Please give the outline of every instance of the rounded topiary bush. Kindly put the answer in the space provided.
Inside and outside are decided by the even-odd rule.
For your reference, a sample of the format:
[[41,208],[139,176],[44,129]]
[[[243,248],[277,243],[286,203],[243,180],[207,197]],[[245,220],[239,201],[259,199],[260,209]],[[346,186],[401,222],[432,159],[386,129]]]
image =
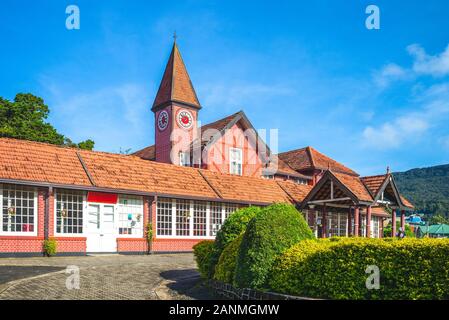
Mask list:
[[248,224],[251,219],[257,215],[257,213],[261,211],[261,208],[252,206],[239,209],[230,215],[225,221],[221,228],[217,233],[214,246],[213,252],[211,256],[209,275],[210,278],[212,278],[214,274],[216,266],[225,247],[229,244],[245,231]]
[[312,239],[315,237],[301,214],[296,210],[294,206],[286,204],[274,204],[261,210],[249,223],[243,237],[238,256],[234,284],[239,287],[249,287],[257,289],[264,289],[268,274],[276,257],[293,245],[304,239]]
[[240,246],[243,238],[243,234],[239,236],[226,246],[221,255],[215,269],[214,279],[218,280],[223,282],[232,284],[234,279],[236,263]]
[[211,258],[211,256],[213,252],[214,245],[214,241],[206,240],[200,242],[193,246],[193,250],[198,269],[200,273],[203,278],[208,278],[209,274]]

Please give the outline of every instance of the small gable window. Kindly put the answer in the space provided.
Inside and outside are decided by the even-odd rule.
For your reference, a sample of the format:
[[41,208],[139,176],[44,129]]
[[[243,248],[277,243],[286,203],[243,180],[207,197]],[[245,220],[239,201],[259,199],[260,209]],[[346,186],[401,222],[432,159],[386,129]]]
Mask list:
[[190,157],[188,152],[179,152],[179,165],[182,166],[190,166]]
[[229,155],[230,161],[230,173],[233,174],[238,175],[242,175],[242,150],[238,148],[230,148],[230,157]]

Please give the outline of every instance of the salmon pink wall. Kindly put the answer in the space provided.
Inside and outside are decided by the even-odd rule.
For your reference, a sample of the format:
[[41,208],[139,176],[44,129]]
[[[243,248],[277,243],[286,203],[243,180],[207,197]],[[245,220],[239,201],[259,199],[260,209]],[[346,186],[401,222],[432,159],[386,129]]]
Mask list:
[[245,135],[240,125],[235,124],[219,139],[209,148],[207,155],[207,169],[218,172],[228,174],[230,173],[230,160],[229,158],[230,148],[238,148],[242,149],[243,158],[242,165],[242,169],[243,175],[260,177],[262,173],[262,162],[258,155],[257,155],[255,146],[248,139]]
[[[174,164],[179,164],[179,160],[178,157],[179,151],[188,150],[190,144],[197,136],[197,110],[193,108],[182,107],[178,105],[174,104],[161,110],[160,110],[155,113],[155,131],[156,161],[158,162],[171,163],[170,153],[173,152],[174,156]],[[192,126],[188,129],[181,128],[176,121],[176,117],[181,110],[186,110],[190,112],[192,116]],[[160,131],[157,124],[157,120],[159,115],[162,110],[166,110],[169,115],[169,125],[164,131]],[[174,130],[177,130],[174,136],[175,141],[171,142],[171,135]]]
[[[173,109],[169,106],[160,110],[155,113],[155,146],[156,154],[155,152],[156,161],[159,162],[170,163],[170,153],[171,147],[170,136],[173,118],[171,110]],[[162,131],[159,130],[157,122],[159,115],[163,110],[167,111],[169,116],[169,123],[167,127]]]

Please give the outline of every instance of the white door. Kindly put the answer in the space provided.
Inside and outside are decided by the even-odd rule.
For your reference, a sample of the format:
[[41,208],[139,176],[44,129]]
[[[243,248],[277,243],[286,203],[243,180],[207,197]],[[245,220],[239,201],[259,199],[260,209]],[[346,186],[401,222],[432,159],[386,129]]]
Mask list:
[[100,240],[101,252],[116,252],[117,250],[116,242],[115,221],[115,214],[113,205],[103,205],[101,212],[101,227]]
[[86,239],[87,252],[116,252],[116,240],[114,208],[114,205],[94,204],[89,204],[88,208],[87,231],[87,241]]

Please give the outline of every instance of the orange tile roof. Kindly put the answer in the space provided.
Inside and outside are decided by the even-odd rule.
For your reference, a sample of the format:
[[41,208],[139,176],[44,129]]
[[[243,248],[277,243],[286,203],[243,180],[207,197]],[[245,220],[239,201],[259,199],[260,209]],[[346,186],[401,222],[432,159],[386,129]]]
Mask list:
[[268,168],[264,168],[263,173],[271,175],[276,174],[280,175],[289,176],[310,180],[312,179],[312,177],[305,175],[299,173],[291,168],[287,163],[280,159],[277,155],[273,155],[273,159],[269,164]]
[[372,213],[372,215],[385,217],[389,217],[391,215],[382,207],[372,207],[371,211]]
[[[381,187],[390,174],[383,174],[385,175],[381,175],[371,176],[361,177],[361,179],[366,186],[370,190],[374,197],[377,195]],[[409,208],[414,208],[413,204],[403,196],[401,195],[400,194],[400,198],[403,205]]]
[[216,198],[216,195],[212,188],[202,178],[196,169],[143,160],[137,157],[99,152],[83,151],[79,151],[97,187],[127,190],[135,190],[143,192],[168,194],[173,195],[188,195],[198,197],[205,197]]
[[293,198],[294,202],[301,203],[309,193],[312,189],[313,187],[309,185],[299,184],[295,183],[291,181],[277,181],[277,182],[288,195]]
[[[41,143],[5,138],[0,138],[0,180],[16,180],[59,185],[106,189],[116,190],[122,192],[130,191],[169,196],[208,198],[212,199],[254,203],[292,202],[289,195],[273,180],[251,177],[245,177],[215,173],[211,171],[143,160],[136,156],[125,155],[102,152],[81,150]],[[296,199],[301,199],[301,192],[306,192],[310,186],[301,186],[291,187]],[[84,170],[83,163],[89,175]]]
[[405,206],[409,208],[414,208],[414,206],[409,200],[404,197],[405,196],[400,195],[401,200],[404,205]]
[[372,176],[360,177],[363,182],[371,192],[373,196],[376,196],[380,189],[383,184],[387,178],[386,174],[382,175],[380,175]]
[[181,102],[199,108],[201,107],[184,63],[176,43],[174,43],[170,56],[153,105],[153,110],[158,107],[166,103],[175,101],[176,102]]
[[358,177],[353,176],[345,174],[333,172],[331,172],[335,177],[355,195],[359,200],[363,201],[372,202],[373,198],[370,194],[360,178]]
[[84,186],[91,186],[90,182],[79,160],[75,149],[60,147],[48,144],[14,139],[0,138],[0,178],[15,180],[23,180],[50,183],[66,184]]
[[313,169],[326,170],[330,168],[333,172],[337,172],[344,173],[351,175],[358,176],[356,172],[350,169],[342,164],[323,154],[311,147],[309,146],[304,148],[281,153],[277,155],[291,167],[295,170],[298,171],[309,169]]
[[278,202],[291,202],[290,198],[274,180],[263,179],[261,178],[223,174],[218,173],[207,170],[202,170],[203,174],[210,183],[225,199],[242,200],[267,203]]
[[152,145],[137,151],[131,154],[146,160],[155,160],[155,145]]

